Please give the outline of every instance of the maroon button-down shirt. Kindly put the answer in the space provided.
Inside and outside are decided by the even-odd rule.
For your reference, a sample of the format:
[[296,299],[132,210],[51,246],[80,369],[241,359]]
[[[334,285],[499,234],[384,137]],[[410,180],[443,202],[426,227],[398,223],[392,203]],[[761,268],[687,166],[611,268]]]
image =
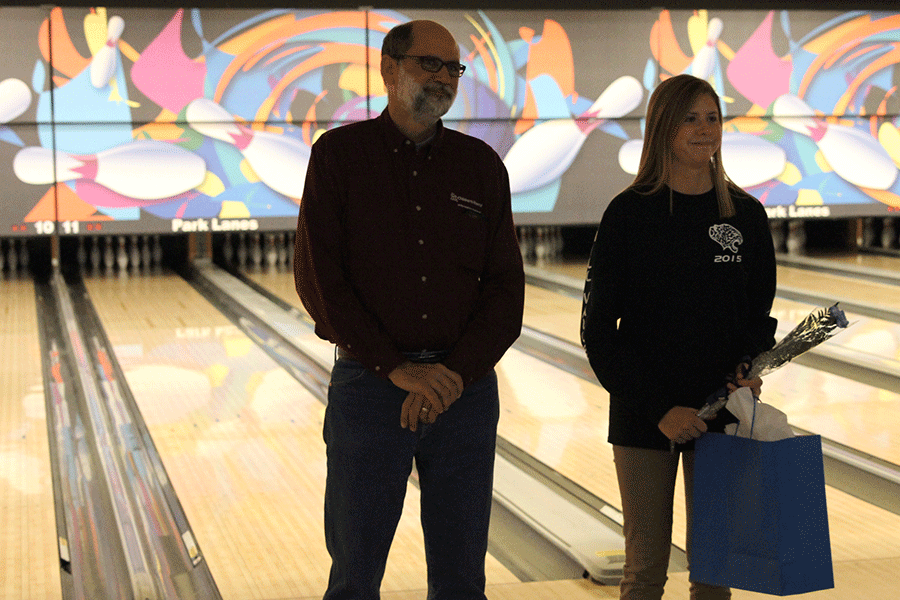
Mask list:
[[445,365],[462,376],[466,385],[488,373],[520,334],[524,301],[524,273],[513,222],[507,170],[494,150],[479,139],[445,128],[439,121],[433,142],[420,150],[397,129],[386,109],[379,118],[340,127],[323,134],[313,145],[299,215],[295,251],[295,283],[302,302],[316,324],[316,333],[347,351],[367,367],[385,377],[405,360],[402,352],[449,350]]

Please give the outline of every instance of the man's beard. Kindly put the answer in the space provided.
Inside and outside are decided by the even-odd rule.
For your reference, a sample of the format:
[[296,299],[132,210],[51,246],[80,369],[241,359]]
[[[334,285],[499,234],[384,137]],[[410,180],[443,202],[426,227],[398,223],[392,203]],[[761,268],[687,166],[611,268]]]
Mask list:
[[418,83],[401,69],[398,84],[399,97],[416,122],[425,125],[431,125],[447,112],[455,99],[455,91],[451,88],[435,82],[423,86]]

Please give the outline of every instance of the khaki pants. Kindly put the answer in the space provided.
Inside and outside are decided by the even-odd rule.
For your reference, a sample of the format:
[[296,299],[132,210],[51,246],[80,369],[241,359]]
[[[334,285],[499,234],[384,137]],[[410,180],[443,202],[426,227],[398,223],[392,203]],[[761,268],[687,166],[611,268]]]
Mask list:
[[[671,547],[674,493],[679,456],[683,457],[688,535],[686,552],[690,562],[691,543],[690,534],[692,511],[692,489],[694,452],[677,453],[632,447],[613,446],[614,456],[622,502],[626,553],[623,578],[620,587],[620,600],[658,600],[662,598],[667,575]],[[727,588],[691,582],[690,600],[722,600],[731,598],[731,591]]]

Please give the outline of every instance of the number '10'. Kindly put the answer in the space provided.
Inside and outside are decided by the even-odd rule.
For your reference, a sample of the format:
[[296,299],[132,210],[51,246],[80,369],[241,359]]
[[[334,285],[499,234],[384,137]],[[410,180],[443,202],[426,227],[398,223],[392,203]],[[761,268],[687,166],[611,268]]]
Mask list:
[[[34,223],[36,232],[41,235],[52,235],[55,231],[55,221],[45,220],[43,221],[38,221]],[[62,233],[67,234],[75,234],[79,233],[79,221],[64,221],[60,223],[61,227]]]

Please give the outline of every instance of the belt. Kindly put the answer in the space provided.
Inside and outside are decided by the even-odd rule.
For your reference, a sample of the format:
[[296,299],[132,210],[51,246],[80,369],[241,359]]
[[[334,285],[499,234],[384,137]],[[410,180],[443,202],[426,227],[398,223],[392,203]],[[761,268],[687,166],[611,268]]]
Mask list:
[[[449,351],[426,351],[415,352],[402,352],[403,356],[413,363],[428,363],[432,364],[441,362],[449,356]],[[339,359],[358,360],[352,354],[340,347],[336,347],[336,357]]]

